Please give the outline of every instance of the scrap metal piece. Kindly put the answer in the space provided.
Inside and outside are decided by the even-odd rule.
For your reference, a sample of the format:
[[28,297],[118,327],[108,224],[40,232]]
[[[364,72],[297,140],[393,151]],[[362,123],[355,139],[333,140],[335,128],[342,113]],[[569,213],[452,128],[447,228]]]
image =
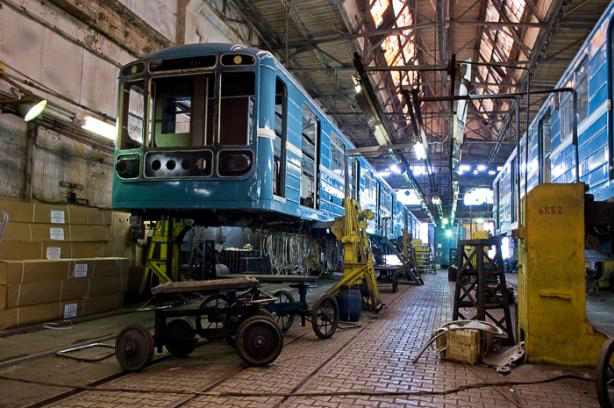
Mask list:
[[502,373],[509,373],[513,365],[524,357],[525,353],[524,346],[524,342],[521,342],[515,346],[503,347],[496,351],[490,351],[482,356],[482,362],[487,365],[496,369],[497,372]]

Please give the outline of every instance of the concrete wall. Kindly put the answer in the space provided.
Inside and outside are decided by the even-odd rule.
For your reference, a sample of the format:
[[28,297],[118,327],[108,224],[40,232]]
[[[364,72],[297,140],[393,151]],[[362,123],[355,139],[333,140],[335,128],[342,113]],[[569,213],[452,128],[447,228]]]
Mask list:
[[[129,62],[157,44],[173,45],[177,39],[178,4],[186,4],[180,0],[93,0],[85,3],[75,0],[50,1],[26,0],[7,0],[0,9],[0,60],[6,65],[8,73],[37,82],[51,91],[32,90],[35,94],[79,116],[94,115],[91,111],[116,118],[116,80],[120,66]],[[33,153],[34,161],[32,187],[35,198],[46,201],[66,201],[69,190],[60,186],[60,182],[77,184],[84,187],[76,195],[88,200],[91,205],[106,207],[111,206],[111,155],[87,142],[77,141],[53,129],[41,129]],[[26,145],[26,125],[19,116],[0,112],[0,195],[19,196],[24,189],[24,169]],[[186,43],[197,42],[243,42],[236,30],[229,30],[210,8],[207,0],[191,0],[186,10],[184,39]],[[10,88],[0,79],[0,90],[6,91]],[[60,93],[67,101],[53,95]],[[142,37],[148,33],[151,38]]]

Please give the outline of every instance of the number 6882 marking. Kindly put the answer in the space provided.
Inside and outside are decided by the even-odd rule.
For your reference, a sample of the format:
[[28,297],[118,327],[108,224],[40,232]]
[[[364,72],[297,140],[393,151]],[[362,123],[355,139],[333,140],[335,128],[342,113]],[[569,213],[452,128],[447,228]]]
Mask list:
[[538,211],[540,215],[561,215],[562,213],[562,207],[560,206],[543,206],[545,207],[540,207]]

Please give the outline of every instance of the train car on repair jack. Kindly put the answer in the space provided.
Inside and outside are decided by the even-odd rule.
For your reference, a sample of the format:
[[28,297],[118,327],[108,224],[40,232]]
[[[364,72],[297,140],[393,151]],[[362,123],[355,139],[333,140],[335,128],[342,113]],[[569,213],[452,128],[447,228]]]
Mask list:
[[[587,184],[590,193],[600,202],[614,197],[613,147],[614,143],[612,108],[612,62],[614,3],[610,3],[606,10],[558,82],[556,87],[573,87],[577,93],[578,159],[579,180]],[[529,126],[527,143],[527,134],[521,138],[519,148],[515,149],[499,172],[493,183],[494,200],[493,213],[497,234],[511,237],[511,231],[518,226],[517,216],[519,201],[525,194],[525,176],[527,180],[527,192],[540,183],[572,183],[575,179],[575,147],[572,140],[573,122],[573,102],[571,93],[550,94]],[[504,240],[504,252],[514,253],[513,240],[508,238]]]
[[[157,219],[163,214],[192,219],[205,225],[240,225],[271,228],[275,225],[289,225],[331,220],[343,214],[344,180],[344,152],[354,147],[350,141],[290,74],[269,52],[232,44],[194,44],[158,51],[123,67],[119,80],[119,134],[116,146],[113,188],[113,208],[131,211],[148,219]],[[411,230],[418,221],[407,208],[397,203],[395,193],[364,157],[357,157],[350,162],[350,193],[376,215],[369,225],[370,233],[395,238],[401,230],[393,226],[399,219]]]

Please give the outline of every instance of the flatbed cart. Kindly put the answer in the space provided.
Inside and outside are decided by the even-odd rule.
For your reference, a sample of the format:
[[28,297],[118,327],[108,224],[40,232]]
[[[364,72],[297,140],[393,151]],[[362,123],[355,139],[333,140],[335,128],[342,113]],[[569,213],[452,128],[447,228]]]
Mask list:
[[378,271],[377,283],[388,283],[392,285],[392,292],[397,293],[399,289],[400,270],[401,266],[381,265],[375,265],[374,268],[377,273]]
[[[155,328],[153,336],[146,327],[138,325],[131,325],[122,330],[116,340],[116,357],[122,368],[131,371],[138,371],[150,363],[155,350],[162,353],[164,345],[173,356],[186,357],[197,347],[197,335],[209,340],[225,338],[235,346],[241,359],[249,366],[264,366],[274,361],[280,355],[283,345],[282,334],[272,315],[263,307],[276,301],[274,297],[268,295],[259,289],[260,283],[257,279],[248,277],[184,282],[170,282],[152,288],[152,308],[155,312]],[[186,305],[185,298],[194,295],[206,296],[196,308],[191,302]]]
[[242,276],[256,279],[262,283],[291,283],[290,287],[297,288],[299,293],[299,298],[297,302],[291,292],[281,289],[272,294],[276,301],[264,305],[264,309],[272,313],[280,329],[285,333],[292,327],[296,316],[300,317],[301,326],[305,326],[307,320],[310,320],[314,332],[319,339],[327,339],[332,337],[337,328],[339,320],[339,307],[336,299],[333,295],[324,294],[318,298],[311,308],[307,302],[307,290],[316,286],[315,283],[318,278],[313,276],[275,275],[252,274],[248,275],[227,275],[230,279]]

